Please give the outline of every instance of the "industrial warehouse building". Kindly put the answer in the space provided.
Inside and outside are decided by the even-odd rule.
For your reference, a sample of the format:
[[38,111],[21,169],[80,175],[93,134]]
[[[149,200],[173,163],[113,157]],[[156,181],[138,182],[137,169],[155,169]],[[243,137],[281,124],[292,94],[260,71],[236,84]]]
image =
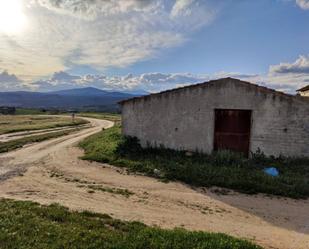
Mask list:
[[232,78],[226,78],[208,82],[135,98],[119,102],[122,106],[122,127],[124,135],[137,137],[144,147],[149,146],[153,147],[162,146],[176,150],[197,151],[204,153],[209,153],[219,150],[229,150],[241,152],[248,156],[250,152],[263,151],[266,155],[303,156],[309,156],[309,98],[285,94],[277,91]]

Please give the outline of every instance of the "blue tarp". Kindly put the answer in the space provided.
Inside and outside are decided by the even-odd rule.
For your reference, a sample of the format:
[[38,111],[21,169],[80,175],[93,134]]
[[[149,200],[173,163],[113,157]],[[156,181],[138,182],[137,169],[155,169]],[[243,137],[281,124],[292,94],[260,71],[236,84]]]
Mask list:
[[268,168],[264,169],[264,172],[269,175],[272,176],[276,177],[279,176],[279,172],[276,168],[272,167],[270,168]]

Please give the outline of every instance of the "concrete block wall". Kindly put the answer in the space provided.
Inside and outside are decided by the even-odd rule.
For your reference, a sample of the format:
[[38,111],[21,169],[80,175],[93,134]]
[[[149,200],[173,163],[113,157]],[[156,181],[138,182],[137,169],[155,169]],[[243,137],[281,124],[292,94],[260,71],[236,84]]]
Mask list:
[[131,100],[124,102],[122,108],[122,124],[123,134],[139,138],[143,146],[158,146],[162,145],[167,148],[179,150],[199,151],[205,153],[213,152],[214,138],[215,109],[233,109],[252,110],[252,121],[250,145],[250,151],[255,152],[260,148],[266,155],[309,156],[309,102],[254,85],[234,79],[228,78],[194,86],[178,89]]

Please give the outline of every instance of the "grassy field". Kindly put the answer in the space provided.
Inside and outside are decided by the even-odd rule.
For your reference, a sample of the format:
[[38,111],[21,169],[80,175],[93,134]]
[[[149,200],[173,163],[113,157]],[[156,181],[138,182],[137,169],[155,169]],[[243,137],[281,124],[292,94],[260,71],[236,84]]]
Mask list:
[[[107,163],[121,167],[125,167],[134,172],[139,172],[165,180],[178,180],[197,187],[209,187],[214,186],[226,188],[249,194],[263,193],[268,194],[296,198],[305,198],[309,197],[309,159],[303,158],[268,158],[261,154],[256,154],[250,159],[246,159],[236,154],[226,152],[210,155],[195,154],[191,156],[186,156],[184,152],[178,152],[166,149],[142,149],[136,139],[125,138],[121,135],[119,125],[92,136],[80,143],[80,145],[85,151],[84,159]],[[280,173],[280,177],[272,177],[267,175],[262,171],[266,167],[277,167]]]
[[65,114],[68,113],[64,110],[52,109],[47,110],[43,109],[39,109],[25,108],[16,108],[16,115],[58,115]]
[[63,136],[68,135],[81,129],[79,128],[75,128],[77,129],[73,129],[55,132],[51,132],[38,135],[29,136],[22,138],[17,139],[6,142],[0,142],[0,153],[5,153],[22,147],[27,144],[44,141],[47,140]]
[[59,205],[41,206],[35,203],[7,200],[0,200],[0,249],[60,249],[66,248],[75,249],[167,249],[260,249],[262,248],[249,242],[231,237],[226,235],[201,232],[190,232],[182,229],[166,230],[150,227],[137,222],[124,222],[114,219],[107,215],[88,212],[73,212]]
[[45,111],[45,112],[39,109],[35,109],[21,108],[17,108],[16,111],[16,113],[14,114],[19,115],[42,115],[51,114],[49,113]]
[[74,123],[72,121],[70,117],[45,116],[35,115],[7,115],[1,116],[0,114],[0,135],[9,133],[25,131],[33,130],[37,130],[53,128],[68,126],[75,126],[88,123],[87,121],[80,119],[76,119]]

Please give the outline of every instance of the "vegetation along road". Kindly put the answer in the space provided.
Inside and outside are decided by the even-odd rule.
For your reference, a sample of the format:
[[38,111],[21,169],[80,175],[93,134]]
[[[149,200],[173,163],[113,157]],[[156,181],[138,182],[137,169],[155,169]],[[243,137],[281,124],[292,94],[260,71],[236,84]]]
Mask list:
[[[193,188],[178,182],[165,183],[152,178],[141,175],[131,174],[123,168],[118,168],[105,164],[80,160],[84,153],[76,145],[85,138],[102,130],[113,126],[113,122],[91,118],[84,118],[91,122],[91,127],[62,137],[30,145],[18,150],[0,155],[0,197],[11,199],[35,201],[44,204],[58,203],[73,210],[80,211],[87,210],[93,212],[107,214],[115,218],[127,221],[140,221],[148,225],[157,225],[163,228],[172,228],[179,227],[197,231],[219,232],[252,241],[268,249],[304,249],[309,248],[309,222],[308,213],[309,201],[305,199],[297,200],[286,198],[261,195],[247,195],[230,191],[227,195],[212,192],[205,188]],[[55,225],[54,220],[62,222],[57,228],[62,229],[59,233],[70,238],[74,238],[71,227],[66,230],[66,224],[73,226],[80,218],[84,224],[105,230],[100,224],[109,224],[105,227],[118,227],[114,232],[122,226],[125,232],[127,227],[134,227],[134,223],[123,223],[111,222],[107,216],[101,217],[103,223],[99,222],[100,217],[90,213],[83,213],[83,217],[77,218],[77,213],[70,213],[62,208],[55,206],[40,211],[39,207],[32,204],[4,201],[0,207],[0,216],[7,217],[6,221],[14,220],[16,227],[8,234],[16,234],[19,220],[23,216],[35,223],[41,220],[43,225],[50,228]],[[145,230],[138,225],[137,231],[142,232],[138,236],[148,236],[162,233],[162,231]],[[102,236],[98,234],[88,234],[89,229],[78,227],[79,231],[88,236]],[[179,232],[177,236],[170,234],[176,240],[179,236],[183,238],[187,236]],[[219,248],[256,248],[243,246],[235,247],[223,247]],[[15,241],[23,244],[22,237]],[[10,243],[9,236],[5,240]],[[197,248],[193,246],[187,248]]]

